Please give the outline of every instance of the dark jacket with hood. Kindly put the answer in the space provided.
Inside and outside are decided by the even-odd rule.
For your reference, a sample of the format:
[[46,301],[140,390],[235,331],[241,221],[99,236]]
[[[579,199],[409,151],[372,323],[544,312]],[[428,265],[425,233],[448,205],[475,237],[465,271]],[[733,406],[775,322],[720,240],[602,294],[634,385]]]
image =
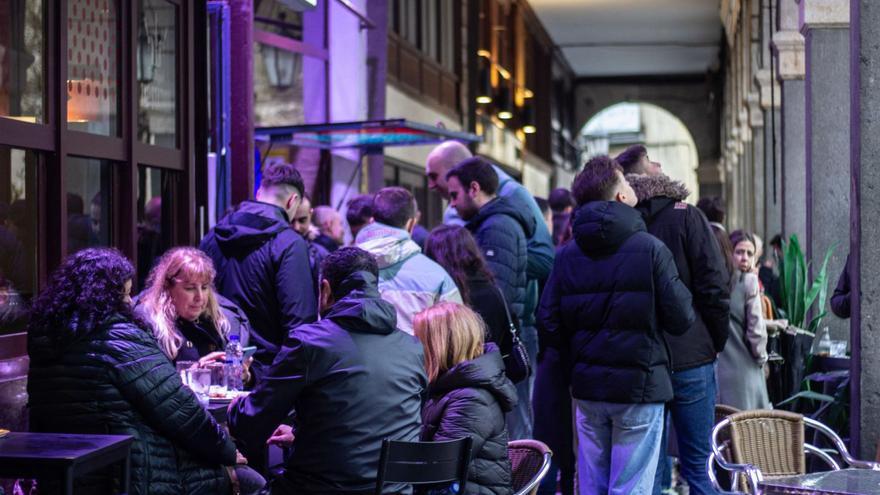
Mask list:
[[256,201],[244,201],[237,210],[223,218],[202,241],[200,247],[213,261],[216,269],[215,287],[219,293],[228,298],[244,311],[252,325],[251,344],[257,347],[253,368],[257,376],[272,363],[285,337],[297,326],[316,321],[317,304],[312,282],[307,243],[297,232],[290,228],[286,212],[278,206]]
[[536,227],[534,219],[529,216],[527,211],[517,208],[509,198],[499,196],[485,204],[466,226],[473,234],[495,278],[496,283],[504,295],[512,312],[521,322],[524,316],[524,306],[526,299],[527,275],[527,240],[533,233]]
[[649,234],[639,213],[625,204],[611,201],[594,201],[581,206],[576,212],[573,227],[574,241],[561,248],[541,300],[539,319],[546,344],[559,350],[568,369],[573,398],[614,403],[665,403],[673,397],[668,354],[662,333],[681,335],[693,325],[694,317],[690,293],[678,277],[672,255],[662,242]]
[[[233,435],[241,442],[244,453],[263,450],[267,439],[292,409],[296,411],[294,451],[286,463],[285,480],[298,488],[296,493],[374,493],[382,439],[413,441],[419,437],[421,396],[427,385],[422,346],[416,338],[397,329],[395,308],[379,296],[375,275],[365,272],[356,272],[343,281],[341,291],[350,288],[348,295],[338,300],[320,322],[301,326],[288,336],[275,362],[251,394],[230,411],[229,424]],[[388,493],[398,493],[406,487],[390,484],[385,486]]]
[[[225,432],[204,409],[190,390],[184,387],[174,367],[159,348],[151,334],[126,318],[117,315],[108,319],[91,332],[73,340],[58,341],[59,329],[32,329],[27,337],[30,362],[28,381],[30,424],[32,431],[73,433],[130,435],[134,437],[131,455],[131,494],[222,494],[231,492],[228,478],[221,465],[235,465],[235,446]],[[105,493],[101,488],[92,487],[87,493]]]
[[506,376],[501,355],[494,344],[487,344],[484,354],[472,360],[459,363],[437,378],[430,386],[428,399],[422,411],[422,441],[442,441],[458,439],[469,436],[473,439],[470,469],[465,494],[505,495],[513,493],[511,482],[511,468],[507,451],[508,436],[505,421],[505,414],[513,409],[517,402],[516,388]]
[[716,360],[716,355],[722,351],[728,338],[730,303],[729,277],[723,257],[705,216],[698,208],[683,201],[690,194],[684,185],[663,175],[658,176],[636,175],[630,174],[626,178],[635,191],[639,202],[636,208],[641,212],[649,233],[662,240],[672,253],[680,279],[692,294],[695,313],[694,324],[681,336],[667,336],[674,371],[678,371],[712,363]]

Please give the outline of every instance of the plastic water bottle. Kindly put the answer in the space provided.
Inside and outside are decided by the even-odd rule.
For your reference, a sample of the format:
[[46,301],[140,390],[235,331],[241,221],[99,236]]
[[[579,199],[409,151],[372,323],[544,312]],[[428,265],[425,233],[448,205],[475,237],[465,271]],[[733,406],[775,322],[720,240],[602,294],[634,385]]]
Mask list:
[[227,384],[227,390],[231,392],[243,390],[242,376],[243,366],[243,352],[239,336],[237,335],[230,335],[225,350],[225,372]]
[[830,336],[829,328],[825,326],[815,338],[813,353],[814,355],[823,356],[829,356],[831,352],[832,342]]

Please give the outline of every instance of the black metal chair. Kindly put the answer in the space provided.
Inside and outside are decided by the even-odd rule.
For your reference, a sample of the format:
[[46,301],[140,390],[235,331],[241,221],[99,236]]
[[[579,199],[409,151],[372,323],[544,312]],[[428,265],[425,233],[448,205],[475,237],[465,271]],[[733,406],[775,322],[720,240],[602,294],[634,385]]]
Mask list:
[[416,485],[440,485],[459,481],[459,493],[464,493],[466,484],[472,446],[472,437],[466,437],[461,439],[441,442],[404,442],[388,440],[383,441],[376,483],[376,495],[381,495],[385,483],[404,483]]

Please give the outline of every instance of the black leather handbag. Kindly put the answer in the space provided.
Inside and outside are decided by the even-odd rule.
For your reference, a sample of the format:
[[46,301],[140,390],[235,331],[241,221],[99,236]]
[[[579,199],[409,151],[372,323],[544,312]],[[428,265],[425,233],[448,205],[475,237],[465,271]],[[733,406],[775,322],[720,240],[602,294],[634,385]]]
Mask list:
[[532,372],[531,362],[525,346],[519,338],[517,329],[503,293],[496,287],[496,289],[503,304],[508,321],[511,344],[508,353],[504,353],[505,346],[499,342],[498,344],[502,351],[502,357],[505,364],[505,371],[508,378],[514,383],[518,383],[530,376]]

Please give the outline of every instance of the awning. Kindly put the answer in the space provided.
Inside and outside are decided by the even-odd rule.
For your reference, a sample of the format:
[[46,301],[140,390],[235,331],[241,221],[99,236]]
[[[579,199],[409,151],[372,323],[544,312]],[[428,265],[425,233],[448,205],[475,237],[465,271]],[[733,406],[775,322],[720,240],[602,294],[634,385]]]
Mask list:
[[271,143],[332,150],[339,149],[360,149],[368,153],[373,152],[380,153],[385,146],[410,146],[435,144],[448,140],[456,140],[466,142],[481,142],[482,138],[472,133],[453,131],[447,129],[409,121],[405,119],[386,119],[386,120],[266,127],[255,128],[255,140]]

